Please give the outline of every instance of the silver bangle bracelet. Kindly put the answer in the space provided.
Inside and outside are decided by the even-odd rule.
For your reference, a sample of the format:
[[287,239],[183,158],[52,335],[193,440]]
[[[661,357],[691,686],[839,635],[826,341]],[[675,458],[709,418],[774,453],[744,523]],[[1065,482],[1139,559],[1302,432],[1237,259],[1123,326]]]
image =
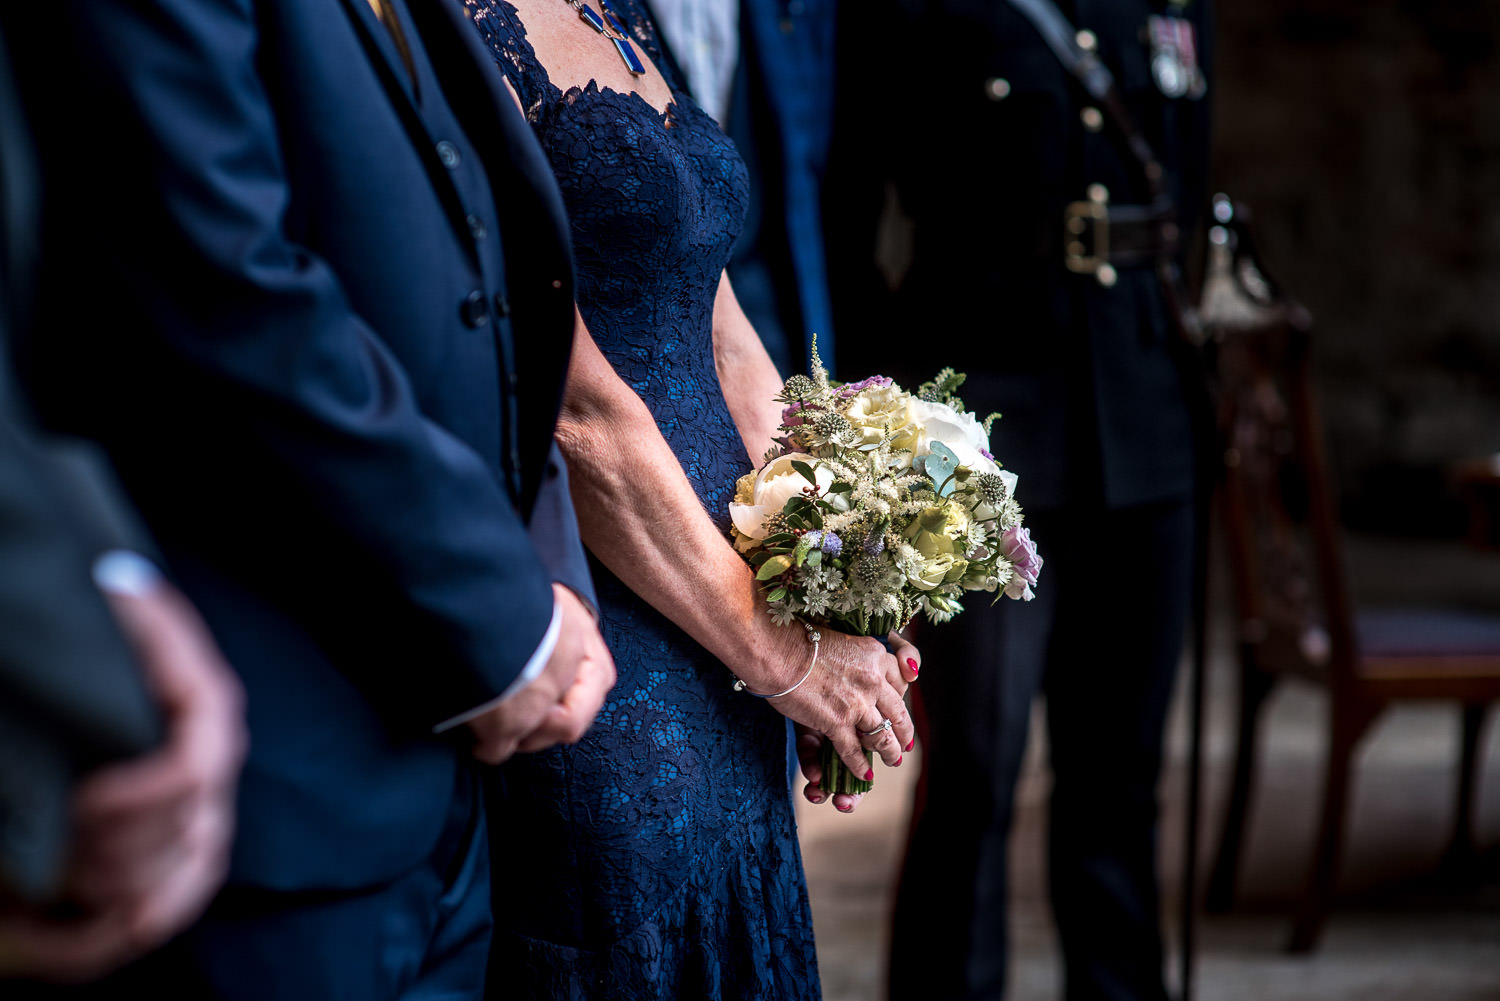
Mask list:
[[809,639],[812,644],[813,652],[810,664],[805,674],[794,684],[789,688],[779,693],[760,693],[749,690],[743,680],[735,677],[732,689],[737,692],[742,692],[755,697],[768,699],[782,697],[790,694],[803,684],[812,673],[817,663],[821,635],[819,631],[804,623],[808,631]]

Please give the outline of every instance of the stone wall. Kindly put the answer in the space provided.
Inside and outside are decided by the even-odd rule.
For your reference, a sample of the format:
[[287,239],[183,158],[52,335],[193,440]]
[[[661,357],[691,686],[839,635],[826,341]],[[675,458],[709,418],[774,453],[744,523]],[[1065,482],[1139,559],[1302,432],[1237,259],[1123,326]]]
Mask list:
[[1331,447],[1348,522],[1362,527],[1413,534],[1457,534],[1462,514],[1442,471],[1459,457],[1500,451],[1500,2],[1491,0],[1222,0],[1219,6],[1214,186],[1253,206],[1261,245],[1272,273],[1315,314],[1318,368]]

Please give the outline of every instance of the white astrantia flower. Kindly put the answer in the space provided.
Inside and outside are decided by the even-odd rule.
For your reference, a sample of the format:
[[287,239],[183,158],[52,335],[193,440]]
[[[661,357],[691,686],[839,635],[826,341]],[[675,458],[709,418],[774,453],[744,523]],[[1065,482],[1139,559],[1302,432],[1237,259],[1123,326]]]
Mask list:
[[796,620],[796,615],[786,603],[773,603],[768,606],[768,612],[774,623],[779,626],[786,626]]

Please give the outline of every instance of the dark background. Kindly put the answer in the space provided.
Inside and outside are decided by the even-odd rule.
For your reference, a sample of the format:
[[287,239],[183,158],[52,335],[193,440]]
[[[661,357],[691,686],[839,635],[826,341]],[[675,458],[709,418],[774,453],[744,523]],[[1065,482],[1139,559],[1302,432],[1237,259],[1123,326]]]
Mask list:
[[1458,537],[1464,530],[1464,512],[1446,469],[1454,460],[1500,451],[1500,3],[1495,0],[1224,0],[1217,5],[1219,59],[1212,185],[1251,205],[1268,270],[1315,315],[1316,362],[1330,448],[1346,525],[1385,534]]

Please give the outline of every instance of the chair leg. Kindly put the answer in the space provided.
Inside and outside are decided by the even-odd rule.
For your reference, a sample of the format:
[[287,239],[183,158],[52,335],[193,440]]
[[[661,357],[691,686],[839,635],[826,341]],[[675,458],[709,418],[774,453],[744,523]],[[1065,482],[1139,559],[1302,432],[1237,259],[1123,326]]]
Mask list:
[[1253,666],[1248,653],[1242,652],[1239,676],[1240,684],[1236,747],[1230,794],[1222,826],[1214,864],[1205,892],[1204,907],[1210,914],[1227,912],[1233,905],[1248,813],[1249,799],[1254,783],[1256,768],[1256,751],[1260,712],[1276,681],[1276,676]]
[[1440,871],[1451,880],[1465,883],[1475,870],[1479,857],[1473,833],[1474,804],[1477,793],[1478,754],[1480,739],[1488,705],[1483,703],[1462,705],[1462,727],[1454,825],[1450,841],[1439,864]]
[[1343,703],[1334,692],[1330,692],[1330,741],[1319,830],[1303,896],[1298,906],[1286,952],[1300,955],[1314,950],[1320,937],[1339,874],[1354,754],[1361,738],[1380,711],[1380,705],[1364,702]]

